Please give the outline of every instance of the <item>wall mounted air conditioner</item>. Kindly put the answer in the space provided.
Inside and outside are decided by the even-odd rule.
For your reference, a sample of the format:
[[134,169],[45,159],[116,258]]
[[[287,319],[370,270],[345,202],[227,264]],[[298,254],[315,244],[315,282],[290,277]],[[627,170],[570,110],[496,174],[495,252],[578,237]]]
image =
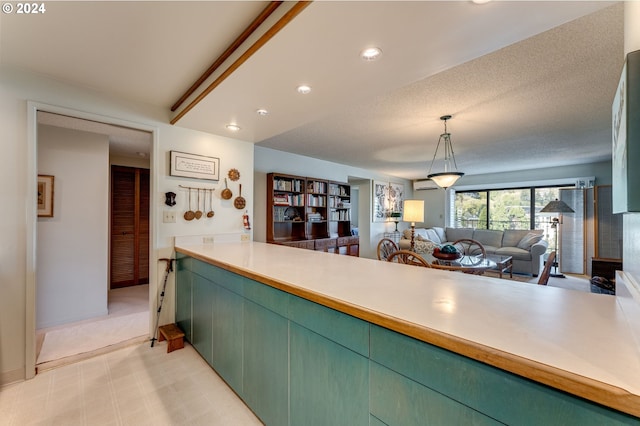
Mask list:
[[432,180],[428,179],[424,179],[422,180],[417,180],[413,181],[413,189],[414,191],[423,190],[427,190],[438,189],[438,186]]

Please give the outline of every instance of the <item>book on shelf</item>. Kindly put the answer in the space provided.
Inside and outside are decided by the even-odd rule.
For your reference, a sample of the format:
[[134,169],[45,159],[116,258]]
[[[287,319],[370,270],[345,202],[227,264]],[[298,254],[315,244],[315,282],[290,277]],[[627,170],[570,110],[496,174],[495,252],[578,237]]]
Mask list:
[[293,180],[278,178],[274,178],[274,189],[276,190],[294,192],[302,192],[303,186],[303,181],[298,179],[291,179]]
[[322,194],[326,193],[326,184],[325,182],[313,181],[308,181],[307,186],[307,190],[310,192],[315,193]]
[[304,206],[304,196],[301,194],[274,194],[273,201],[273,205],[284,206]]
[[322,195],[314,195],[308,194],[307,199],[307,205],[313,207],[326,207],[326,197]]
[[345,197],[349,197],[349,194],[346,189],[343,185],[331,185],[330,188],[330,195],[337,196]]
[[273,200],[274,205],[283,206],[287,206],[291,205],[291,201],[289,196],[286,194],[278,194],[274,195]]
[[317,213],[307,213],[307,220],[311,222],[316,222],[323,221],[324,219],[321,214],[316,212]]

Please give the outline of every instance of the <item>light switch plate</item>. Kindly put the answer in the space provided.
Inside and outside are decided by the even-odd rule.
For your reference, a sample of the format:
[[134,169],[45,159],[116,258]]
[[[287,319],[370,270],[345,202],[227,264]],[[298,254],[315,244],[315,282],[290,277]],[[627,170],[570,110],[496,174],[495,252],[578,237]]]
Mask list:
[[163,213],[163,223],[175,223],[176,221],[176,215],[175,211],[167,210],[166,209]]

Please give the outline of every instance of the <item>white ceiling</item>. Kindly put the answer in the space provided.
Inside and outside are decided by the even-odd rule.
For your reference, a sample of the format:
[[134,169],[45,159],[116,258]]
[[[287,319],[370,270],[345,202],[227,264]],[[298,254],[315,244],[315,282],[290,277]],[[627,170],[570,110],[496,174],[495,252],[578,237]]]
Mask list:
[[[442,126],[440,115],[453,114],[449,125],[459,169],[469,174],[519,170],[605,160],[611,157],[611,104],[623,62],[623,5],[616,2],[552,2],[494,1],[479,6],[469,1],[436,2],[428,1],[321,1],[312,3],[175,124],[252,142],[258,145],[360,167],[410,179],[425,178]],[[170,121],[170,107],[266,6],[268,2],[53,2],[46,2],[46,12],[35,17],[3,13],[0,18],[0,62],[1,66],[28,70],[119,97],[164,108]],[[381,47],[384,53],[378,61],[364,62],[357,56],[361,49],[372,46]],[[254,36],[213,75],[214,79],[259,37]],[[271,26],[293,3],[282,4],[263,27]],[[300,82],[313,86],[312,94],[302,96],[294,92]],[[243,129],[231,135],[224,125],[234,121]],[[254,112],[261,107],[271,112],[263,118]]]

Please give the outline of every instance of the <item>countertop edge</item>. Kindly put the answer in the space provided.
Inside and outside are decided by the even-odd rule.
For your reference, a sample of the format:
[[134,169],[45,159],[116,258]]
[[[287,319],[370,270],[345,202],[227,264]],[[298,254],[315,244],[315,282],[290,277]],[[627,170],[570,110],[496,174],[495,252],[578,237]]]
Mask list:
[[634,416],[640,417],[640,396],[618,387],[561,369],[461,338],[375,311],[370,310],[299,287],[288,284],[267,276],[203,255],[184,247],[176,247],[175,251],[291,294],[419,340],[531,380]]

